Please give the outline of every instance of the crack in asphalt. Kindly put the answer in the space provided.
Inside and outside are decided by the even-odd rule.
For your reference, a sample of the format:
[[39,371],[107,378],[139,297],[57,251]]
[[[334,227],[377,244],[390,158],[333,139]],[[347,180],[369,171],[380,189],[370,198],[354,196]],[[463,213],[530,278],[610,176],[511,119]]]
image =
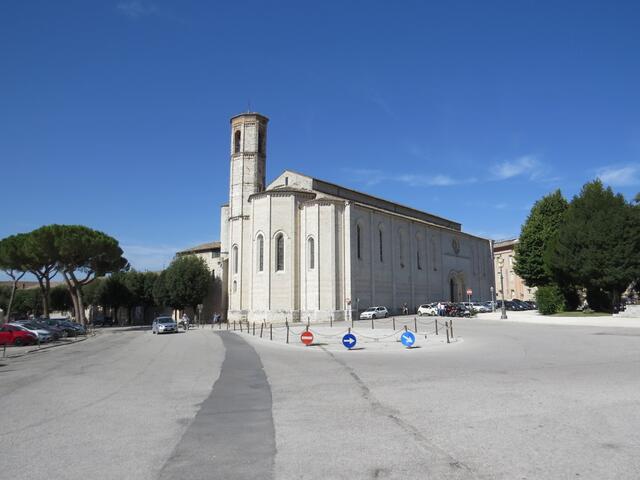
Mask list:
[[440,447],[436,445],[431,441],[418,429],[410,423],[402,419],[397,411],[378,400],[369,388],[352,367],[329,351],[323,347],[320,347],[330,358],[344,368],[360,389],[362,398],[366,400],[371,406],[373,412],[387,418],[411,437],[419,448],[428,455],[427,459],[430,465],[434,465],[439,468],[429,472],[429,478],[443,478],[438,475],[445,475],[449,477],[466,479],[471,478],[475,479],[479,478],[473,470],[467,465],[457,459]]

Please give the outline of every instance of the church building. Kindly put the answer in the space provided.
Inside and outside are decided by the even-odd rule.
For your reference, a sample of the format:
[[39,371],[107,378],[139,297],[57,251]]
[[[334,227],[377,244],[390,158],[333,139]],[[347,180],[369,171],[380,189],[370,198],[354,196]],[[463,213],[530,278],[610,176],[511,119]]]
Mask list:
[[231,141],[229,202],[221,208],[221,260],[224,272],[223,289],[228,320],[240,320],[278,322],[346,320],[371,306],[385,305],[391,314],[399,314],[405,303],[413,313],[419,304],[437,301],[466,301],[468,289],[472,291],[472,300],[490,300],[494,274],[490,241],[463,232],[460,223],[286,169],[268,185],[265,181],[268,118],[258,113],[244,113],[231,118]]

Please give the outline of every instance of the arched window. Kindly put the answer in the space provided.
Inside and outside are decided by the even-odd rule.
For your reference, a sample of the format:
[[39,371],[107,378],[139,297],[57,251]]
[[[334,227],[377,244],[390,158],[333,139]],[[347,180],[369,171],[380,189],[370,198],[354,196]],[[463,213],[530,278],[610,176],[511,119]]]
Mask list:
[[233,293],[236,293],[237,289],[237,281],[233,281]]
[[422,270],[421,253],[419,247],[417,250],[417,268],[418,270]]
[[263,235],[260,234],[257,239],[257,260],[258,266],[257,264],[258,271],[262,272],[264,268],[264,239]]
[[402,231],[399,231],[398,234],[399,247],[400,267],[403,268],[405,267],[405,255],[404,240]]
[[236,274],[238,273],[238,247],[234,246],[232,250],[232,254],[233,260],[232,258],[233,264],[233,273]]
[[315,245],[313,237],[308,238],[308,268],[312,270],[315,268]]
[[380,262],[383,262],[383,234],[382,229],[379,229],[379,258]]
[[356,240],[357,244],[356,248],[357,252],[357,258],[361,260],[361,229],[360,225],[356,225]]
[[284,271],[284,253],[285,255],[284,246],[284,237],[282,233],[281,233],[276,236],[276,258],[275,267],[276,271]]
[[241,138],[241,134],[240,130],[237,130],[234,134],[234,153],[238,153],[240,152]]
[[422,270],[422,259],[421,250],[422,240],[420,235],[416,235],[416,252],[417,268],[418,270]]

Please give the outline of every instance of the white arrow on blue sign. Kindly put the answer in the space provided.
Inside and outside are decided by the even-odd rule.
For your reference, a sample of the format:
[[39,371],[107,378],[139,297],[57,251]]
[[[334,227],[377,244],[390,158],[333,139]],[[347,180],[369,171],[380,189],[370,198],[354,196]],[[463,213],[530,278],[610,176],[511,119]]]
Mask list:
[[343,336],[342,341],[343,344],[346,348],[350,349],[354,347],[356,345],[357,341],[355,335],[351,334],[352,333],[348,333]]
[[412,332],[408,331],[405,331],[401,336],[401,342],[407,347],[411,347],[415,342],[415,336]]

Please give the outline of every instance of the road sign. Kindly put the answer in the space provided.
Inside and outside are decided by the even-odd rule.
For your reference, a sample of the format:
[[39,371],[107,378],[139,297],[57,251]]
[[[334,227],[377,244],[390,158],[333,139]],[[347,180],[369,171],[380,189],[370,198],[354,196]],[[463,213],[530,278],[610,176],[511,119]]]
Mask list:
[[356,336],[350,333],[348,333],[343,336],[342,341],[343,344],[346,348],[351,349],[356,345],[357,341]]
[[467,296],[472,296],[473,292],[472,293],[472,289],[468,288],[466,291]]
[[406,331],[402,333],[401,338],[401,342],[407,347],[411,347],[415,342],[415,335],[410,331]]
[[301,342],[308,346],[312,344],[314,338],[313,333],[309,331],[306,331],[301,334]]

